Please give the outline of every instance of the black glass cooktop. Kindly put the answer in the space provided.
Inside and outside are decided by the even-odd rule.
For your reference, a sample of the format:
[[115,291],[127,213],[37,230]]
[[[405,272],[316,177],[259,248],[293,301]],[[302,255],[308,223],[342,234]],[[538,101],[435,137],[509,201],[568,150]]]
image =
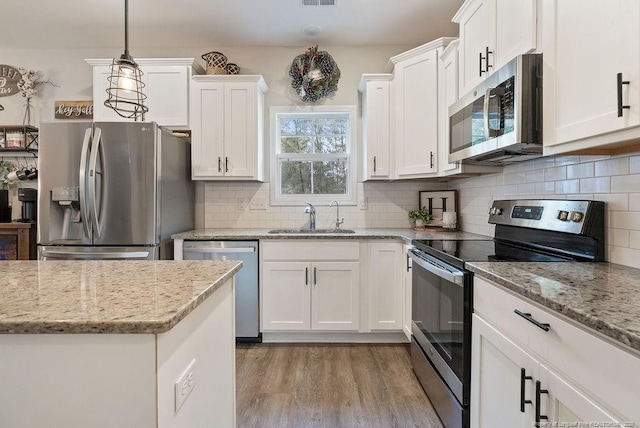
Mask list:
[[540,251],[513,244],[488,239],[486,240],[413,240],[412,243],[415,247],[425,252],[459,267],[464,267],[464,262],[496,262],[501,261],[542,262],[553,262],[570,261],[570,258]]

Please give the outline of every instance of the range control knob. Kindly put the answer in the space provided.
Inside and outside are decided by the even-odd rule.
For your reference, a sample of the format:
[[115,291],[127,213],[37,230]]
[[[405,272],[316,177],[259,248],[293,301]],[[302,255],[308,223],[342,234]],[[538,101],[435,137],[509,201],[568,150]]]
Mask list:
[[570,214],[570,220],[574,222],[581,222],[584,217],[584,215],[582,212],[576,211],[572,211]]
[[495,214],[498,215],[502,215],[503,211],[503,209],[501,208],[496,208],[496,210]]
[[492,215],[496,215],[497,211],[497,208],[494,206],[492,206],[489,211],[489,214]]
[[568,221],[569,219],[569,212],[561,210],[558,213],[557,218],[562,221]]

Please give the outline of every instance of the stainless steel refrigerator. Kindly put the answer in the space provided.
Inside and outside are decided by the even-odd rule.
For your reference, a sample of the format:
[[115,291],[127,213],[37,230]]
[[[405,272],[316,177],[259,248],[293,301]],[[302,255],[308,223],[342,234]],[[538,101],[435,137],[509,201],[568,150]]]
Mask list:
[[155,122],[58,122],[40,124],[38,170],[39,175],[38,240],[39,259],[173,259],[171,234],[194,229],[194,185],[190,178],[190,144],[186,139],[173,136],[171,132],[158,126]]

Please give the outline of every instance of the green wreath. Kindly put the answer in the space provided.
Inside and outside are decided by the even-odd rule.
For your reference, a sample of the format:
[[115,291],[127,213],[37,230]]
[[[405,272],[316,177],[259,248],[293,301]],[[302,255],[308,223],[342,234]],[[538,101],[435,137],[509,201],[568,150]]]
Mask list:
[[303,102],[316,102],[336,92],[341,73],[336,63],[328,52],[324,51],[318,51],[318,46],[309,48],[305,53],[294,58],[289,73],[292,78],[292,86],[299,95]]

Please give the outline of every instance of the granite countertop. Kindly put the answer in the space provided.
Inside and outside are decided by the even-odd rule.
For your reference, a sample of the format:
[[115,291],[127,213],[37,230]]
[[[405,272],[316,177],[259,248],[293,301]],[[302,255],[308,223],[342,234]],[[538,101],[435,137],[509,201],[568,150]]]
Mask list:
[[127,334],[134,333],[155,334],[168,331],[229,279],[243,266],[239,261],[166,261],[2,261],[2,279],[0,283],[0,333],[28,334],[35,333],[108,333]]
[[467,263],[467,267],[481,277],[488,279],[563,315],[634,349],[640,352],[640,269],[608,263],[589,263],[569,262],[565,263],[480,262]]
[[226,240],[261,239],[376,239],[399,239],[411,244],[411,239],[491,239],[491,237],[466,232],[454,231],[450,232],[434,231],[420,231],[400,228],[402,229],[355,229],[355,233],[319,233],[315,234],[303,233],[269,233],[270,229],[200,229],[172,235],[172,239],[197,240]]

